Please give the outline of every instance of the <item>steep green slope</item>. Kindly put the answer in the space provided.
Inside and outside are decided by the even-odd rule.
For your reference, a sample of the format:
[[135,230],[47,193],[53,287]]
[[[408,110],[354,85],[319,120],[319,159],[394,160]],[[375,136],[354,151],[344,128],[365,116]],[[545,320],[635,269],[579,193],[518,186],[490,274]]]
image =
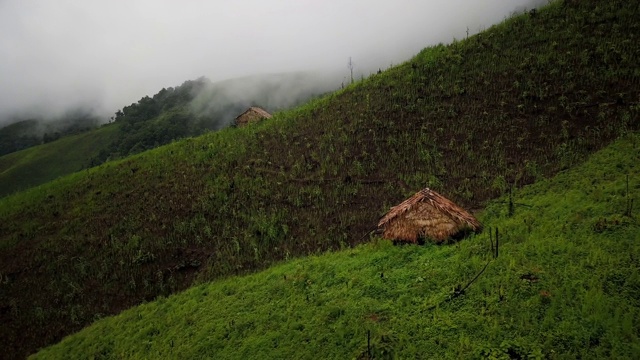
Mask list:
[[96,156],[115,139],[118,134],[118,125],[108,125],[94,130],[75,135],[67,136],[55,141],[8,154],[0,157],[0,197],[25,189],[42,184],[62,176],[85,169],[91,165],[90,159]]
[[[636,199],[640,196],[640,135],[630,136],[591,157],[589,161],[550,180],[540,182],[516,192],[512,200],[518,205],[510,217],[506,199],[492,202],[481,217],[488,229],[500,229],[498,258],[493,257],[487,232],[454,245],[396,246],[381,240],[349,250],[289,262],[257,274],[200,285],[179,294],[128,310],[118,316],[102,320],[36,355],[34,359],[137,358],[312,359],[393,358],[459,358],[527,358],[636,359],[640,357],[640,223],[638,210],[628,217],[628,195]],[[488,264],[485,271],[470,286],[465,286]]]
[[335,88],[335,84],[330,84],[331,79],[323,79],[317,74],[300,72],[264,75],[257,75],[227,80],[214,83],[204,77],[187,81],[175,88],[164,88],[152,97],[146,96],[137,102],[117,111],[113,121],[121,125],[120,135],[95,161],[100,162],[110,158],[122,158],[169,143],[174,140],[190,136],[196,136],[210,130],[217,130],[232,125],[234,118],[253,105],[259,105],[272,112],[300,105],[313,97]]
[[38,127],[38,121],[31,119],[29,120],[24,120],[15,122],[0,128],[0,156],[34,146],[42,143],[42,137],[34,133],[34,130]]
[[[145,96],[137,102],[119,109],[112,119],[117,126],[104,130],[97,127],[97,119],[77,110],[56,121],[24,121],[0,129],[0,146],[12,151],[46,142],[35,150],[0,158],[0,197],[47,182],[60,176],[98,165],[108,160],[119,159],[167,144],[177,139],[200,135],[206,132],[229,126],[235,117],[252,105],[260,105],[271,111],[280,110],[298,105],[335,87],[330,77],[321,78],[318,74],[300,72],[250,76],[213,83],[204,77],[194,80],[185,81],[182,85],[163,89],[151,97]],[[90,131],[82,136],[65,136],[83,131]],[[17,163],[20,167],[8,169],[11,165]],[[61,137],[65,140],[61,142],[54,142]],[[92,131],[86,127],[96,127]]]
[[0,118],[0,124],[4,123],[9,125],[0,127],[0,156],[44,143],[50,142],[65,136],[82,133],[97,128],[102,121],[88,109],[76,108],[78,109],[70,109],[59,115],[46,120],[41,117],[37,117],[26,120],[20,120],[12,117],[6,118]]
[[480,208],[490,199],[522,185],[566,169],[615,138],[637,129],[640,96],[637,40],[640,34],[638,2],[609,1],[583,1],[565,6],[558,3],[536,13],[519,16],[467,40],[426,49],[410,61],[257,126],[240,129],[229,129],[176,143],[74,175],[0,201],[0,272],[3,277],[0,299],[0,339],[16,358],[53,342],[104,315],[189,287],[193,283],[261,269],[281,260],[361,243],[388,207],[427,185],[469,208]]

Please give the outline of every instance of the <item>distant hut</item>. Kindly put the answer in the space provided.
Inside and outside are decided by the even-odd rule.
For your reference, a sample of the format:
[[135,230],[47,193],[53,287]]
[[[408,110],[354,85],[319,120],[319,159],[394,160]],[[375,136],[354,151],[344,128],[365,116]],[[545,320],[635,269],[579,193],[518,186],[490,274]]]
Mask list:
[[479,232],[483,229],[481,223],[472,215],[435,191],[425,188],[393,208],[379,221],[378,225],[383,231],[383,237],[400,242],[418,243],[420,239],[429,238],[439,243],[451,238],[458,239],[464,237],[470,232]]
[[273,116],[263,109],[259,107],[250,107],[244,112],[235,118],[235,123],[237,127],[245,126],[251,123],[258,122],[264,119],[268,119]]

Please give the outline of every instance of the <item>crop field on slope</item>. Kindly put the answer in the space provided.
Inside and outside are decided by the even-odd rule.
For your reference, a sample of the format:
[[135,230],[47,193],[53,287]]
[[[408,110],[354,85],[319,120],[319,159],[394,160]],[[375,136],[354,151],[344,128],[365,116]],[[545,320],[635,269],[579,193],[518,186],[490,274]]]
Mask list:
[[[124,158],[183,138],[196,136],[228,126],[234,117],[242,112],[251,104],[260,104],[270,111],[293,107],[304,103],[328,89],[329,80],[318,81],[321,76],[308,73],[285,73],[259,76],[252,76],[213,83],[204,77],[186,81],[180,86],[164,88],[151,97],[145,96],[135,103],[123,107],[110,119],[114,122],[105,127],[97,128],[98,118],[90,119],[86,117],[63,119],[58,122],[42,124],[35,120],[25,121],[0,129],[0,198],[18,191],[22,191],[50,181],[58,177],[99,165],[107,161]],[[42,137],[23,135],[42,127],[53,134],[54,124],[59,124],[61,132]],[[18,148],[31,147],[43,141],[46,142],[33,151],[27,151],[3,158],[3,150],[13,152]],[[252,88],[251,92],[244,92],[242,96],[227,96],[240,88]],[[85,134],[64,139],[71,133],[88,130]],[[296,93],[285,97],[285,92]]]
[[57,180],[53,183],[0,200],[0,323],[0,340],[15,358],[23,357],[102,317],[209,280],[255,271],[286,259],[348,247],[368,240],[366,235],[389,207],[427,185],[467,208],[482,208],[488,200],[578,164],[586,155],[637,129],[640,97],[638,2],[584,1],[566,7],[557,3],[534,14],[520,15],[469,39],[426,49],[411,60],[295,110],[281,113],[263,124],[241,129],[229,129],[176,143]]
[[117,133],[119,127],[111,125],[80,134],[68,136],[58,140],[5,155],[0,157],[0,198],[15,192],[48,182],[62,176],[85,169],[90,166],[90,160],[94,157],[113,140]]
[[[453,245],[395,246],[383,239],[348,250],[291,261],[256,274],[199,285],[184,292],[125,311],[120,315],[100,320],[88,328],[37,354],[33,359],[80,359],[92,357],[104,359],[187,358],[261,359],[442,358],[525,358],[638,359],[640,350],[640,211],[629,212],[629,199],[640,197],[640,136],[634,134],[596,154],[583,165],[514,193],[515,208],[510,216],[506,197],[491,203],[481,217],[488,231]],[[488,229],[500,229],[498,258],[493,257]],[[486,265],[486,269],[476,281],[470,282]]]

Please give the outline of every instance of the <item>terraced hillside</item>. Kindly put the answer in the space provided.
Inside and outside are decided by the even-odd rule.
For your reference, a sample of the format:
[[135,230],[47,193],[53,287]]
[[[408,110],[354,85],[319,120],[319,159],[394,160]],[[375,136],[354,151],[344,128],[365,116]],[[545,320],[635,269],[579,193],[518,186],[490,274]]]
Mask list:
[[467,208],[481,208],[490,199],[573,166],[614,139],[638,129],[640,85],[638,36],[640,31],[638,2],[608,1],[583,1],[564,5],[559,2],[534,13],[523,14],[463,41],[427,48],[411,60],[302,107],[279,114],[266,123],[241,129],[229,129],[176,143],[79,173],[0,201],[0,272],[3,278],[0,295],[0,339],[16,359],[54,342],[99,318],[209,280],[262,269],[280,260],[351,246],[369,240],[366,235],[389,206],[427,185]]

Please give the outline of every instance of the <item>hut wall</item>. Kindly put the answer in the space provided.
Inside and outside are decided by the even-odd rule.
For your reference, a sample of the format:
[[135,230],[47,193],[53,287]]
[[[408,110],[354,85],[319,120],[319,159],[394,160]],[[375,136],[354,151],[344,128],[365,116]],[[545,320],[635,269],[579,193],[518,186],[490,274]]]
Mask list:
[[419,237],[424,237],[429,238],[438,242],[442,242],[460,230],[461,226],[452,219],[426,202],[422,202],[414,205],[410,210],[400,215],[394,219],[385,227],[384,236],[386,238],[416,243]]

